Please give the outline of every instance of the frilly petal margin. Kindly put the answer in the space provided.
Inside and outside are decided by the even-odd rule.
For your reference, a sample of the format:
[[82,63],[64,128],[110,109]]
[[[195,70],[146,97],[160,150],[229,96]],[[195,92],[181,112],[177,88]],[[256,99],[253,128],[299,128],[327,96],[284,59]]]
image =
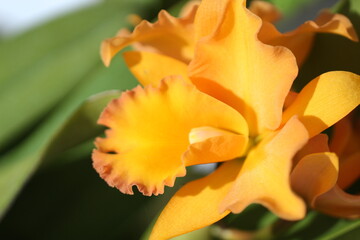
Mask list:
[[264,21],[270,22],[274,22],[278,20],[282,17],[282,15],[278,9],[272,4],[268,2],[257,0],[250,2],[249,10],[259,17]]
[[[93,166],[109,185],[117,187],[122,193],[133,194],[132,187],[135,184],[144,195],[157,195],[163,193],[165,186],[173,186],[176,177],[185,175],[185,165],[182,155],[189,147],[189,134],[191,129],[204,126],[208,126],[247,136],[248,132],[247,124],[242,116],[235,110],[223,103],[197,90],[194,85],[185,83],[181,78],[172,77],[162,81],[159,88],[148,86],[144,88],[138,87],[133,90],[123,93],[120,98],[113,100],[105,109],[97,122],[108,127],[105,138],[97,138],[95,142],[97,148],[93,153]],[[211,150],[212,148],[203,150]]]
[[[196,25],[204,26],[203,36],[196,45],[194,58],[189,64],[189,76],[193,83],[202,91],[222,101],[238,110],[248,122],[251,135],[255,136],[266,129],[274,130],[278,128],[281,122],[281,115],[285,99],[296,76],[298,71],[295,58],[289,50],[283,47],[275,47],[266,45],[259,41],[257,36],[262,20],[244,7],[245,1],[235,0],[220,1],[216,0],[204,0],[199,8],[198,13],[204,12],[214,16],[209,21],[208,17],[202,19],[196,15],[195,29],[201,28]],[[211,13],[217,11],[217,15]]]
[[230,211],[219,212],[219,206],[224,197],[228,192],[242,165],[241,161],[234,160],[223,164],[211,174],[205,177],[187,184],[180,189],[172,198],[166,206],[157,220],[150,237],[150,240],[164,240],[196,230],[216,222],[230,213]]
[[304,146],[308,139],[308,134],[306,129],[300,121],[294,115],[282,129],[267,136],[250,152],[245,160],[244,164],[231,189],[221,204],[221,210],[230,210],[235,213],[239,213],[251,203],[259,203],[266,207],[279,217],[288,220],[297,220],[302,219],[305,215],[305,203],[290,189],[290,175],[292,160],[296,152]]
[[325,73],[314,79],[305,86],[297,96],[294,102],[287,108],[283,114],[283,125],[286,121],[296,114],[309,132],[310,137],[313,137],[334,124],[343,118],[360,104],[360,76],[353,73],[342,71],[335,71]]
[[134,44],[135,49],[141,51],[148,51],[163,54],[185,62],[189,62],[193,55],[194,41],[193,25],[195,14],[197,9],[197,5],[193,5],[192,10],[187,12],[185,16],[178,18],[173,17],[164,10],[160,11],[157,22],[153,23],[144,20],[136,27],[132,33],[124,29],[120,30],[117,36],[106,40],[102,42],[100,53],[103,61],[106,66],[109,66],[112,58],[122,49],[130,44]]
[[159,86],[162,79],[168,76],[172,76],[176,75],[180,76],[185,80],[190,83],[191,82],[188,78],[187,73],[187,66],[185,63],[174,58],[159,54],[150,52],[128,51],[123,54],[126,63],[132,73],[140,83],[144,86],[150,84],[154,86]]
[[282,33],[277,30],[274,25],[269,22],[264,22],[259,33],[259,39],[263,42],[275,46],[283,46],[290,49],[296,57],[298,65],[301,66],[308,55],[313,44],[314,38],[316,33],[329,33],[341,35],[353,41],[359,41],[353,26],[347,17],[340,14],[334,14],[324,10],[315,21],[307,21],[296,29],[290,32]]

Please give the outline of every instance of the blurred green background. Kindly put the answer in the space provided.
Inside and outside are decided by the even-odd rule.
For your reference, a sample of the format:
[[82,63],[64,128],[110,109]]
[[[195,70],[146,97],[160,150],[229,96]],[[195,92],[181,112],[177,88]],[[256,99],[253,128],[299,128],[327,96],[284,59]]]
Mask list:
[[[147,198],[138,193],[133,196],[124,195],[107,185],[91,167],[92,140],[104,130],[95,124],[102,109],[109,100],[119,95],[122,90],[130,89],[138,84],[127,69],[120,55],[116,57],[108,69],[100,62],[99,49],[101,41],[112,36],[122,27],[131,27],[126,20],[127,15],[135,13],[148,20],[154,20],[159,9],[167,9],[176,15],[185,1],[167,0],[104,0],[99,3],[55,19],[12,38],[0,37],[0,137],[0,239],[139,239],[176,189],[191,179],[198,177],[202,174],[190,168],[187,178],[178,179],[175,189],[168,188],[163,196]],[[278,238],[295,239],[351,239],[360,238],[360,222],[335,219],[313,212],[303,221],[291,224],[280,221],[261,207],[253,205],[242,214],[228,217],[224,222],[231,227],[247,230],[264,229],[265,236],[273,235]],[[347,70],[360,74],[360,45],[338,36],[319,34],[316,39],[314,49],[295,83],[298,89],[314,77],[329,70]],[[272,0],[284,14],[284,20],[277,25],[283,30],[292,29],[306,19],[313,18],[320,8],[336,5],[333,9],[349,16],[360,35],[360,0],[346,0],[339,2],[331,0]],[[192,236],[186,236],[182,239],[215,239],[213,230],[206,229]]]

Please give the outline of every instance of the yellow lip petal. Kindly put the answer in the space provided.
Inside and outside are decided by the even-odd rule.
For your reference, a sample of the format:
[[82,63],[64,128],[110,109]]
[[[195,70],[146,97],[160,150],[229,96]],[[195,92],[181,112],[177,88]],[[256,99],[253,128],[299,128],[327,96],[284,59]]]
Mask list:
[[168,239],[209,225],[221,219],[231,212],[227,211],[223,212],[219,212],[219,205],[223,198],[229,190],[233,182],[241,167],[241,162],[237,161],[231,161],[223,164],[214,172],[208,176],[187,184],[183,187],[174,195],[160,215],[151,233],[150,240],[157,240]]
[[128,51],[123,54],[126,62],[130,70],[140,83],[144,86],[150,84],[154,86],[159,86],[161,81],[165,77],[175,75],[181,76],[184,80],[190,83],[187,74],[187,65],[181,61],[167,56],[149,52]]
[[331,33],[340,35],[345,37],[353,41],[358,41],[358,38],[354,29],[354,28],[348,18],[340,14],[333,14],[324,10],[315,21],[308,21],[303,24],[293,31],[285,33],[281,33],[276,29],[274,25],[268,22],[264,22],[261,29],[259,33],[259,39],[265,43],[275,46],[284,46],[290,49],[296,57],[298,65],[300,66],[308,55],[311,49],[314,39],[316,33]]
[[200,31],[197,23],[201,26],[203,36],[196,46],[194,58],[189,66],[189,75],[194,84],[202,91],[224,102],[238,110],[246,119],[249,124],[251,134],[255,135],[265,129],[275,129],[279,127],[283,105],[292,83],[297,74],[297,67],[295,58],[288,49],[280,47],[273,47],[262,43],[257,39],[257,34],[261,25],[261,19],[253,14],[243,6],[244,1],[232,0],[223,1],[213,0],[205,0],[200,6],[198,12],[204,12],[210,15],[201,21],[197,14],[195,26],[196,32]]
[[281,14],[277,8],[272,4],[268,2],[256,0],[250,3],[249,10],[259,17],[264,21],[270,22],[274,22],[280,19],[281,18]]
[[308,139],[308,135],[306,129],[298,119],[294,117],[279,131],[264,138],[254,150],[250,151],[240,172],[233,186],[221,205],[221,209],[228,209],[235,213],[240,212],[251,203],[259,203],[263,205],[280,217],[289,220],[297,220],[303,218],[305,214],[305,205],[303,201],[293,193],[290,187],[290,181],[289,177],[292,159],[296,152],[305,144]]
[[178,18],[173,17],[163,10],[158,14],[158,21],[154,23],[150,23],[144,20],[136,27],[132,33],[125,30],[120,31],[117,36],[106,40],[102,42],[100,53],[103,61],[107,67],[110,63],[111,59],[123,48],[131,44],[135,44],[134,47],[140,51],[148,51],[160,53],[177,59],[181,61],[187,62],[193,57],[194,40],[193,23],[197,7],[195,4],[190,12],[188,10],[188,14],[182,17]]
[[232,108],[217,100],[199,91],[191,84],[187,84],[181,79],[175,77],[164,80],[158,89],[150,86],[143,89],[139,87],[131,91],[123,93],[121,97],[110,103],[101,115],[99,123],[110,128],[106,133],[106,138],[97,138],[96,143],[97,148],[93,153],[94,167],[110,186],[116,186],[124,193],[132,194],[131,186],[136,185],[144,195],[160,194],[164,192],[164,186],[172,186],[177,176],[183,176],[185,172],[185,164],[182,159],[182,155],[187,149],[190,144],[188,138],[191,129],[203,126],[211,126],[215,128],[224,129],[238,134],[247,135],[247,128],[246,123],[242,116]]
[[345,192],[340,188],[336,184],[331,190],[318,197],[315,202],[314,206],[317,210],[322,212],[333,216],[338,217],[353,219],[360,217],[360,196],[356,195],[351,195]]
[[308,201],[311,206],[314,207],[314,203],[317,197],[322,194],[330,190],[336,183],[338,175],[338,159],[336,154],[327,152],[328,153],[316,153],[308,155],[302,158],[296,166],[291,174],[291,181],[293,189]]
[[360,104],[360,76],[349,72],[337,71],[325,73],[316,78],[304,87],[295,100],[285,111],[283,115],[283,123],[293,116],[297,114],[309,132],[310,137],[313,137],[334,124],[340,120]]

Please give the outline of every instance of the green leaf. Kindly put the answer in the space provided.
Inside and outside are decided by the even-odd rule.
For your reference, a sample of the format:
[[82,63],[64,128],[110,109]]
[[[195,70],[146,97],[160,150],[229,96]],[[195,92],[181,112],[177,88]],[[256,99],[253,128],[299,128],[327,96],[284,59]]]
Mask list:
[[[0,151],[23,138],[26,133],[31,130],[39,119],[46,116],[53,107],[67,95],[69,91],[78,85],[80,80],[85,77],[101,64],[99,58],[99,47],[102,40],[115,34],[120,28],[128,25],[125,21],[128,14],[135,13],[140,14],[153,4],[158,5],[158,0],[151,1],[141,0],[126,0],[122,1],[107,1],[97,7],[99,12],[94,10],[82,12],[65,19],[60,23],[56,22],[47,26],[41,31],[33,31],[3,45],[4,56],[0,60],[1,68],[10,70],[1,78],[0,99],[0,110],[3,114],[0,120],[1,126],[6,126],[0,133]],[[54,41],[54,28],[58,38],[66,38],[62,41],[58,40],[56,44],[47,44]],[[89,20],[90,24],[81,24]],[[38,48],[37,43],[45,47]]]
[[86,98],[95,93],[110,89],[118,89],[122,90],[132,88],[136,83],[120,58],[116,59],[108,70],[100,63],[98,51],[100,42],[105,38],[113,35],[116,30],[125,25],[123,19],[138,8],[137,12],[145,11],[149,5],[158,1],[145,1],[147,4],[140,4],[142,0],[136,1],[123,1],[119,3],[122,8],[113,16],[109,16],[108,19],[84,34],[77,40],[54,50],[54,54],[47,56],[35,63],[33,67],[17,81],[9,85],[5,89],[1,89],[0,98],[0,110],[4,113],[1,118],[1,123],[4,127],[1,133],[1,147],[12,139],[18,139],[14,135],[24,136],[24,131],[27,127],[32,126],[39,117],[48,114],[45,120],[39,123],[39,127],[10,151],[0,157],[0,217],[2,217],[12,201],[24,184],[40,165],[47,151],[47,147],[74,111]]
[[102,132],[104,131],[104,127],[96,124],[100,114],[106,106],[111,100],[116,98],[120,96],[120,90],[111,90],[109,91],[103,92],[95,95],[91,97],[83,104],[77,110],[67,121],[54,136],[48,145],[44,157],[44,159],[53,157],[74,147],[75,147],[88,140],[92,140]]

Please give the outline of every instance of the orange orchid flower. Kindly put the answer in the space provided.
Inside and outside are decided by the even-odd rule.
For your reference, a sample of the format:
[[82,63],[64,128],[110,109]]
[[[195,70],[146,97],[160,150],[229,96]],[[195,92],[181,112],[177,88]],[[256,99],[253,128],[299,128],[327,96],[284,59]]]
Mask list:
[[[143,51],[156,53],[170,57],[188,64],[194,56],[195,41],[197,32],[194,27],[194,21],[198,6],[200,1],[192,1],[185,6],[179,18],[172,17],[164,10],[159,13],[158,21],[153,24],[144,20],[136,27],[132,33],[125,29],[120,30],[117,36],[106,40],[102,43],[101,54],[103,62],[108,66],[115,55],[122,49],[131,43],[137,51]],[[263,22],[258,34],[259,39],[263,42],[275,46],[279,45],[287,47],[292,51],[296,58],[299,66],[302,64],[310,52],[314,39],[316,33],[331,33],[343,36],[353,41],[359,41],[351,23],[346,16],[339,14],[334,14],[324,10],[314,21],[307,21],[296,29],[286,33],[280,33],[272,23],[281,18],[281,14],[272,4],[262,1],[252,1],[248,9],[261,18]],[[130,67],[136,64],[130,53],[124,57]],[[161,56],[154,55],[154,62],[161,60]]]
[[360,196],[347,193],[343,191],[360,178],[360,128],[359,121],[355,124],[358,126],[353,126],[350,117],[346,117],[335,125],[333,138],[329,149],[327,135],[321,134],[314,137],[308,143],[298,154],[297,158],[300,159],[296,165],[291,175],[292,185],[294,190],[305,198],[311,207],[325,213],[336,217],[351,218],[360,218]]
[[[187,184],[174,195],[161,214],[154,227],[150,239],[166,239],[198,229],[216,222],[231,212],[238,213],[252,203],[262,204],[280,217],[289,220],[298,220],[305,216],[305,203],[290,188],[290,174],[293,157],[309,140],[344,117],[360,104],[360,75],[342,71],[324,73],[310,82],[283,111],[285,99],[298,72],[296,59],[290,50],[285,47],[266,45],[257,38],[263,21],[247,9],[243,0],[203,0],[194,14],[192,39],[195,43],[193,56],[187,60],[189,64],[179,58],[161,55],[151,52],[128,52],[124,58],[132,59],[132,71],[145,88],[138,87],[123,94],[108,105],[99,119],[99,123],[107,126],[106,137],[96,139],[96,148],[93,153],[93,166],[110,186],[116,187],[123,193],[132,194],[134,185],[145,195],[162,194],[165,186],[173,186],[176,177],[185,175],[187,166],[206,163],[225,162],[211,174]],[[172,50],[168,44],[167,49],[172,53],[183,53],[182,45],[174,44]],[[158,30],[171,41],[175,39],[173,33]],[[152,26],[144,25],[149,31]],[[156,42],[154,35],[150,40]],[[142,31],[138,30],[139,39]]]

